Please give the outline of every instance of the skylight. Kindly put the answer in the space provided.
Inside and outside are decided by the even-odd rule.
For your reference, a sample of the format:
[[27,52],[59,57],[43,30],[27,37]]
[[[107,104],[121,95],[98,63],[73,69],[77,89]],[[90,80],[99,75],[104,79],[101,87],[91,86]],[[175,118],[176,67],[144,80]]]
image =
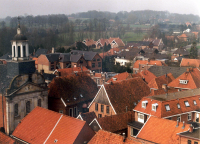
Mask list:
[[169,105],[165,105],[166,111],[170,111],[170,109]]
[[180,104],[177,104],[178,109],[180,109]]
[[193,103],[194,101],[194,105],[197,105],[196,101],[194,99]]
[[186,107],[189,107],[190,106],[188,101],[184,101]]

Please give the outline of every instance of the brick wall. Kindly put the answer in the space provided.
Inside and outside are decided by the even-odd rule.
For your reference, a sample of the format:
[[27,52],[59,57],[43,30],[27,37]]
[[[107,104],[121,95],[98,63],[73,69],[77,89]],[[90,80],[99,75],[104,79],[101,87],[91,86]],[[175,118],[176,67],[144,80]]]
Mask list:
[[196,142],[200,143],[200,141],[191,139],[192,138],[179,137],[180,141],[180,144],[188,144],[188,140],[191,140],[191,144],[195,144],[193,143]]
[[[96,55],[95,56],[92,61],[88,61],[88,63],[87,64],[89,69],[93,71],[100,72],[102,71],[102,59],[98,54]],[[95,65],[95,67],[92,67],[92,63],[96,64]],[[101,65],[99,68],[98,63],[101,63]],[[99,59],[99,61],[96,60]]]

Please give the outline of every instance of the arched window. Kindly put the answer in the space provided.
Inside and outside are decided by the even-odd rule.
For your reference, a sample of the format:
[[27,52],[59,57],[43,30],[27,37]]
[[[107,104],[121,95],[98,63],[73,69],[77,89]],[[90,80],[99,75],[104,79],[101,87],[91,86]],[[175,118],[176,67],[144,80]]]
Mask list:
[[38,106],[41,107],[41,99],[38,99]]
[[14,115],[15,117],[18,116],[18,104],[15,104],[14,107]]
[[30,101],[27,101],[26,104],[26,114],[30,113]]

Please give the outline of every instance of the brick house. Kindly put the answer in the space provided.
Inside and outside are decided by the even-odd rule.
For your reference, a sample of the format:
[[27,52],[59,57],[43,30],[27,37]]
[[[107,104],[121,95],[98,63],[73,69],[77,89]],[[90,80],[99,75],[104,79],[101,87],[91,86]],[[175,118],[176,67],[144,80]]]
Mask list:
[[125,45],[123,41],[121,40],[123,39],[118,38],[120,37],[114,38],[110,37],[108,40],[110,45],[111,45],[111,48],[124,48]]
[[92,71],[98,72],[102,72],[102,59],[97,52],[87,51],[72,50],[71,53],[71,54],[75,55],[79,54],[83,55],[83,56],[87,63],[86,68],[90,69]]
[[140,78],[132,78],[134,79],[125,80],[120,82],[104,85],[101,86],[95,97],[88,107],[90,112],[94,111],[98,118],[101,117],[109,116],[119,114],[133,109],[142,98],[150,93],[150,89],[144,81]]
[[49,109],[58,112],[74,117],[77,117],[80,112],[88,112],[87,106],[88,106],[95,96],[98,90],[96,83],[85,73],[77,73],[77,74],[65,76],[63,77],[55,77],[49,85],[49,95],[48,93],[49,100],[48,105],[49,103]]
[[150,42],[152,42],[153,46],[153,48],[155,48],[159,50],[159,51],[163,49],[164,45],[163,41],[161,40],[163,39],[154,38],[156,39],[149,38],[148,39],[144,39],[143,41]]
[[106,82],[106,84],[115,83],[113,82],[118,82],[132,78],[132,75],[131,74],[127,72],[122,72],[124,73],[120,73],[114,76]]
[[176,62],[178,62],[178,58],[180,57],[184,57],[185,58],[189,57],[189,53],[190,54],[186,48],[178,48],[174,53],[173,51],[173,55],[171,57],[171,61]]
[[200,66],[200,60],[198,59],[192,59],[186,58],[182,58],[180,65],[180,67],[194,67],[199,68]]
[[26,116],[18,125],[14,132],[13,132],[11,137],[15,139],[19,140],[23,143],[56,143],[61,144],[65,143],[72,144],[78,144],[83,143],[86,141],[88,142],[95,134],[95,133],[89,126],[85,121],[82,121],[78,119],[74,118],[58,113],[40,107],[36,107],[33,111]]

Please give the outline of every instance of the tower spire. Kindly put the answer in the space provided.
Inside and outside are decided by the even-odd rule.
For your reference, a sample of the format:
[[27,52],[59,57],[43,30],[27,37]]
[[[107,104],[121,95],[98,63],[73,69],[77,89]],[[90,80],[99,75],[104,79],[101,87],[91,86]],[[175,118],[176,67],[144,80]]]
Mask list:
[[18,21],[18,23],[17,34],[21,34],[20,23],[20,19],[21,19],[18,15],[18,19],[17,17]]

